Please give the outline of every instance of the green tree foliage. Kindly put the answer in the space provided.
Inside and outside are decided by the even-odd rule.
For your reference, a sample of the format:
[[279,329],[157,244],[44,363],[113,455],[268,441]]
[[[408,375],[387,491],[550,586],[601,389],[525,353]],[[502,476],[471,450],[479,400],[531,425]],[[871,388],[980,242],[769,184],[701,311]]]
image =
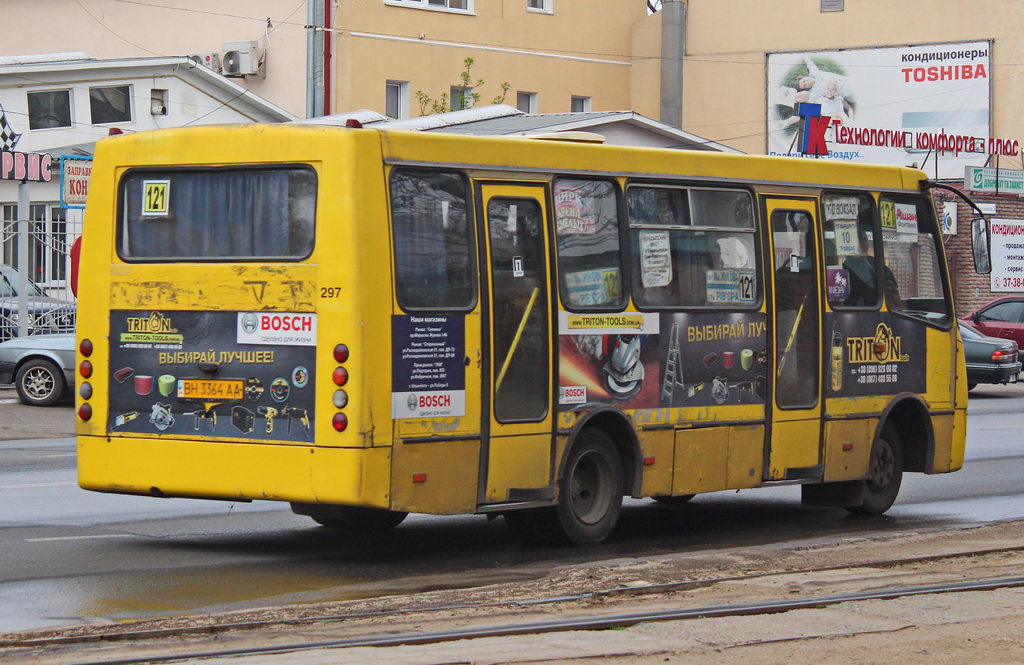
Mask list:
[[[460,84],[456,89],[458,96],[449,100],[449,93],[443,93],[437,98],[432,97],[422,90],[416,90],[415,96],[419,106],[421,116],[431,114],[441,113],[451,110],[463,110],[471,108],[478,102],[481,96],[478,91],[484,84],[483,79],[478,79],[474,82],[471,71],[475,63],[472,57],[467,57],[464,61],[464,69],[460,75]],[[492,100],[493,105],[504,103],[507,94],[511,86],[507,81],[501,84],[502,93]]]

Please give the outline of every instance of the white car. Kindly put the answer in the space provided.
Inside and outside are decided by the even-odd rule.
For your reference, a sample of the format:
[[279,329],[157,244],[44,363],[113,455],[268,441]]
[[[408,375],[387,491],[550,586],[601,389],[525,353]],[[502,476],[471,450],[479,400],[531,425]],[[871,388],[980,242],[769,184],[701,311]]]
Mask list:
[[24,404],[35,406],[51,406],[74,386],[75,366],[75,336],[67,334],[51,335],[34,335],[16,338],[0,343],[0,384],[14,383],[20,399]]

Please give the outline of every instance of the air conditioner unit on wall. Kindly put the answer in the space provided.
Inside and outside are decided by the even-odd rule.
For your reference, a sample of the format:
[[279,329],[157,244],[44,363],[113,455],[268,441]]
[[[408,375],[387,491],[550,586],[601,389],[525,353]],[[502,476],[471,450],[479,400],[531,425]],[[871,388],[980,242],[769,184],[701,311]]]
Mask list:
[[259,65],[258,41],[242,41],[240,42],[226,42],[222,43],[221,70],[225,76],[242,76],[258,74]]
[[216,72],[220,72],[220,53],[199,53],[197,54],[189,54],[189,58],[202,65]]

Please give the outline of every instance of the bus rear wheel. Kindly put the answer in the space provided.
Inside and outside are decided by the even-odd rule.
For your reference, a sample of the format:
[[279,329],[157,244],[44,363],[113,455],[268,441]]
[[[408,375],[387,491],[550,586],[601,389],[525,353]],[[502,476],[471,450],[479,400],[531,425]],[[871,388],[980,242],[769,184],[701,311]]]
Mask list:
[[597,544],[605,540],[615,527],[621,511],[624,482],[622,464],[612,439],[604,432],[591,427],[582,431],[578,440],[570,452],[560,486],[560,500],[555,510],[561,531],[570,542],[579,545]]
[[853,513],[868,515],[881,515],[893,505],[900,489],[903,470],[903,458],[901,440],[894,426],[886,424],[883,428],[875,442],[872,449],[863,501],[860,506],[851,506],[846,509]]
[[560,544],[593,545],[604,541],[614,529],[621,511],[624,482],[621,462],[613,442],[603,431],[591,428],[582,431],[569,454],[559,488],[560,498],[557,506],[511,511],[504,514],[505,521],[514,535],[528,544]]
[[391,530],[398,526],[407,516],[407,512],[355,506],[326,506],[311,504],[291,503],[292,511],[297,514],[308,516],[321,525],[333,530],[362,533],[373,533]]

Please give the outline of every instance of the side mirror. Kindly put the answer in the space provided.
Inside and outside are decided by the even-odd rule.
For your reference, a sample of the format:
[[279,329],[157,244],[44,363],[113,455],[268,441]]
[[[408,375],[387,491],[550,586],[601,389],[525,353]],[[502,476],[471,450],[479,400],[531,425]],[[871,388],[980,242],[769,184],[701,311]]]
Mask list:
[[987,274],[991,273],[991,253],[990,249],[991,233],[989,222],[985,217],[972,219],[972,245],[974,264],[976,272],[980,274]]

